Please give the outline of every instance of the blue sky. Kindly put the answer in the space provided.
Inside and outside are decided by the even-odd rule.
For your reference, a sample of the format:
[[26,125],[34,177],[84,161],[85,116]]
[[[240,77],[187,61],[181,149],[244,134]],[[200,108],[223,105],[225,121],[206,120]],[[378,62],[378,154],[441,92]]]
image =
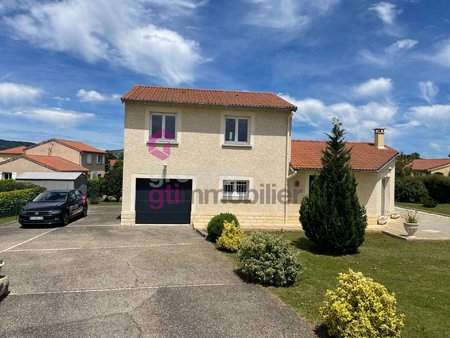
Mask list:
[[37,142],[52,137],[80,140],[105,149],[121,148],[123,143],[123,107],[119,97],[136,84],[262,91],[270,91],[281,95],[299,107],[294,117],[293,137],[304,139],[322,139],[329,130],[331,118],[336,115],[344,124],[350,141],[372,141],[372,127],[386,127],[386,143],[405,153],[418,152],[424,157],[446,157],[450,152],[450,5],[447,0],[350,1],[340,0],[232,0],[228,1],[176,0],[65,0],[57,1],[3,0],[0,5],[0,138]]

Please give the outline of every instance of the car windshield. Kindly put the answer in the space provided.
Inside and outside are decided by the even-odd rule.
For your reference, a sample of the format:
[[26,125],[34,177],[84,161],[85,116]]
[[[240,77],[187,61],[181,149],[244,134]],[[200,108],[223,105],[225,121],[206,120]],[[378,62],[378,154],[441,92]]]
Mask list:
[[37,196],[33,201],[34,202],[62,202],[66,201],[67,196],[69,192],[44,192]]

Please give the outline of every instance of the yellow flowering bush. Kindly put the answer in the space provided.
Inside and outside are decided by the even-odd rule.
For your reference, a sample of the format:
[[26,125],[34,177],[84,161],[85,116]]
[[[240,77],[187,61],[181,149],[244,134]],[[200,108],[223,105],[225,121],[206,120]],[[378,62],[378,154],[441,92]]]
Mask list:
[[240,248],[242,244],[245,239],[245,235],[238,225],[236,225],[234,221],[229,222],[224,220],[223,230],[221,235],[218,239],[216,244],[218,249],[219,249],[231,252],[237,252]]
[[348,273],[340,273],[338,277],[339,284],[335,291],[327,290],[323,304],[320,310],[322,316],[328,329],[329,335],[339,337],[357,338],[362,337],[372,338],[395,337],[400,337],[401,330],[404,326],[404,314],[396,314],[396,299],[394,293],[390,294],[386,288],[381,284],[374,281],[370,278],[366,277],[360,272],[355,272],[350,269]]

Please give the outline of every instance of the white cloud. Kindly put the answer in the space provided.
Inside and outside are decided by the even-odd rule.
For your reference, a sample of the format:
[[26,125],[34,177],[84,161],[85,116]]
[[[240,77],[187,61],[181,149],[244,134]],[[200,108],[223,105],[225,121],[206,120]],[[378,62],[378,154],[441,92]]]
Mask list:
[[25,109],[12,112],[2,113],[6,115],[12,116],[18,118],[25,118],[25,119],[48,123],[55,126],[63,128],[69,128],[80,123],[91,119],[95,117],[95,114],[61,109],[59,108],[29,108]]
[[246,0],[255,6],[255,10],[250,13],[247,18],[247,22],[254,25],[278,29],[298,29],[306,27],[314,20],[321,16],[325,15],[341,1],[339,0],[305,0],[301,1],[293,0]]
[[383,104],[375,102],[370,102],[364,105],[356,105],[346,102],[341,102],[328,105],[317,99],[309,98],[302,100],[298,100],[288,95],[280,94],[283,98],[296,105],[298,109],[294,116],[294,121],[300,125],[309,125],[324,132],[328,131],[333,117],[337,117],[343,124],[349,136],[349,140],[371,140],[372,129],[376,127],[384,127],[393,123],[398,110],[398,106],[388,103]]
[[102,94],[94,90],[91,90],[79,89],[76,95],[79,98],[80,102],[98,102],[113,101],[121,99],[119,94],[115,94],[109,95]]
[[377,79],[371,79],[366,82],[359,85],[354,88],[354,92],[358,98],[364,98],[379,97],[388,95],[392,89],[392,83],[391,79],[382,77]]
[[22,84],[7,82],[0,82],[0,104],[7,106],[8,105],[19,105],[33,101],[42,95],[43,91],[42,89]]
[[41,48],[68,53],[88,62],[108,62],[125,67],[135,72],[159,78],[170,84],[193,81],[196,66],[203,61],[198,43],[184,37],[175,31],[161,27],[158,23],[164,17],[189,14],[205,2],[190,0],[174,0],[170,1],[152,0],[65,0],[61,1],[41,3],[36,2],[24,9],[19,6],[2,18],[15,38],[27,41]]
[[396,6],[393,4],[386,2],[383,1],[376,4],[375,4],[369,8],[369,11],[374,11],[377,15],[383,22],[384,23],[389,25],[394,23],[395,18],[397,14],[396,10]]
[[437,52],[429,58],[432,61],[445,67],[450,67],[450,40],[446,40],[441,43]]
[[417,40],[409,39],[403,39],[397,41],[388,47],[388,51],[390,51],[394,52],[398,50],[405,49],[410,49],[414,47],[418,42]]
[[434,104],[436,105],[418,106],[414,106],[409,109],[408,116],[418,120],[422,122],[423,124],[428,125],[437,125],[441,127],[443,122],[446,125],[450,124],[449,122],[450,110],[450,105]]
[[438,86],[436,85],[431,81],[426,81],[418,83],[421,94],[422,98],[424,98],[427,102],[432,103],[437,94],[438,94],[439,90]]

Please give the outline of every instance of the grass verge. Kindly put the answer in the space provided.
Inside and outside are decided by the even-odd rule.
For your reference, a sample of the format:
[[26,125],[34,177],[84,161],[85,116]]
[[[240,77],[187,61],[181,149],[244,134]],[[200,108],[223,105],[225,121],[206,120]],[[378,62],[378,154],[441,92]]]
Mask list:
[[3,224],[11,222],[16,220],[16,216],[8,216],[6,217],[0,217],[0,225]]
[[438,204],[436,207],[432,208],[423,207],[421,204],[417,203],[396,203],[397,206],[412,209],[423,211],[431,213],[441,214],[450,216],[450,204]]
[[[285,238],[298,253],[298,258],[302,265],[302,269],[295,286],[288,288],[280,288],[270,287],[266,288],[278,297],[305,318],[320,326],[321,322],[318,310],[321,305],[327,289],[334,289],[337,285],[337,276],[339,272],[347,272],[349,268],[361,272],[386,286],[390,292],[395,292],[398,303],[398,310],[406,314],[405,326],[402,337],[446,337],[450,331],[450,322],[448,316],[450,305],[450,269],[450,241],[403,241],[385,235],[372,233],[366,234],[366,241],[357,254],[344,256],[331,256],[325,255],[318,251],[316,246],[305,237],[303,233],[284,233]],[[236,255],[230,255],[234,262],[238,264]]]

